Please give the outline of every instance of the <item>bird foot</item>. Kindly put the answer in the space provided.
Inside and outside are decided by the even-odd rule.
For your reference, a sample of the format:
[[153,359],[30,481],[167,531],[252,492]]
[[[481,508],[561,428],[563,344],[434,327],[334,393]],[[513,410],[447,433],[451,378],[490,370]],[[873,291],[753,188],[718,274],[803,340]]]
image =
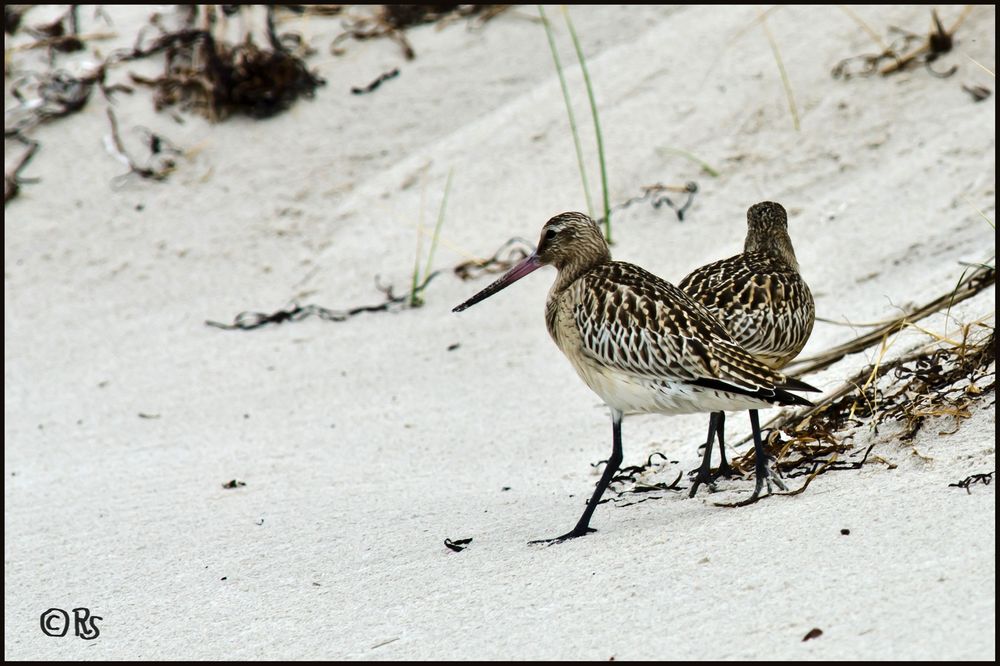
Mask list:
[[702,468],[697,469],[690,472],[694,477],[689,495],[690,499],[694,497],[698,489],[702,484],[706,484],[709,488],[709,492],[716,492],[716,488],[715,483],[720,477],[733,478],[734,474],[734,470],[728,464],[719,468],[713,472]]
[[758,468],[755,490],[751,496],[746,502],[748,504],[759,501],[762,488],[766,485],[768,495],[773,494],[772,482],[776,486],[783,491],[789,490],[778,474],[766,462]]
[[550,545],[561,543],[570,539],[581,537],[593,532],[598,531],[594,528],[587,527],[582,529],[576,528],[570,532],[561,536],[555,538],[534,540],[527,542],[531,545],[539,544]]
[[707,484],[711,493],[714,489],[714,482],[716,477],[710,473],[706,473],[703,469],[700,468],[691,472],[693,474],[697,474],[693,480],[689,494],[689,498],[693,498],[696,494],[699,487],[703,484]]
[[[773,490],[772,483],[782,490],[787,491],[787,487],[775,471],[771,469],[769,465],[766,464],[757,469],[757,477],[754,491],[748,499],[733,503],[717,504],[717,506],[722,506],[731,508],[744,507],[756,503],[765,496],[773,494]],[[766,485],[767,491],[766,495],[761,495],[761,492]]]

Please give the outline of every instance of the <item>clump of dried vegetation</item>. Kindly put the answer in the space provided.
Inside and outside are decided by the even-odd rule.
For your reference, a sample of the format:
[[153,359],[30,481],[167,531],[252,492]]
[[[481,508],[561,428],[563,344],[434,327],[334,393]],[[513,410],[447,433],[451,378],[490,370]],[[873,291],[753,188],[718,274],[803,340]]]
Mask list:
[[[880,363],[867,367],[848,381],[843,391],[804,413],[792,415],[773,425],[766,441],[766,448],[776,461],[775,466],[785,478],[808,476],[808,480],[828,471],[858,469],[869,460],[873,444],[863,451],[853,447],[852,440],[859,429],[866,428],[876,432],[888,424],[898,424],[899,430],[893,436],[900,442],[911,442],[930,420],[937,417],[952,417],[951,429],[940,431],[940,435],[952,434],[958,430],[961,420],[970,417],[973,404],[995,394],[995,332],[976,336],[969,325],[965,329],[966,336],[954,343],[942,341],[931,349],[921,349],[887,363]],[[745,474],[754,469],[754,453],[752,449],[732,461],[732,467]],[[806,489],[804,485],[788,494],[796,494]],[[876,456],[874,460],[894,466]],[[855,460],[841,460],[844,455]]]
[[834,77],[848,79],[855,76],[871,76],[877,73],[886,76],[923,66],[932,74],[940,78],[948,78],[958,70],[956,65],[942,71],[933,69],[931,64],[952,51],[955,41],[954,36],[974,6],[967,5],[949,28],[945,28],[935,8],[931,12],[931,30],[925,34],[919,34],[894,26],[889,26],[888,33],[895,38],[888,45],[875,31],[847,6],[840,6],[869,36],[881,50],[877,53],[853,56],[840,61],[831,72]]
[[151,78],[130,74],[133,83],[152,87],[155,91],[154,102],[157,110],[176,104],[202,113],[213,120],[222,120],[237,112],[257,118],[270,117],[288,108],[298,97],[312,97],[316,88],[324,84],[323,79],[307,68],[303,60],[286,46],[290,40],[278,36],[275,30],[274,7],[267,7],[267,47],[257,46],[249,35],[240,43],[232,44],[215,39],[212,30],[216,14],[206,10],[203,27],[195,27],[200,15],[197,8],[192,8],[178,30],[164,30],[160,21],[152,24],[161,33],[148,45],[137,43],[131,51],[113,55],[113,60],[122,62],[146,58],[162,52],[165,56],[165,70],[161,76]]
[[346,51],[340,44],[349,39],[362,41],[379,38],[389,38],[398,44],[407,60],[412,60],[417,55],[404,32],[406,28],[429,23],[438,23],[442,25],[455,20],[464,18],[476,21],[472,25],[480,26],[507,9],[510,5],[487,4],[477,5],[445,4],[441,5],[382,5],[373,13],[349,16],[345,19],[343,32],[333,40],[330,49],[334,55],[342,55]]
[[[950,426],[938,432],[943,436],[956,432],[976,404],[990,399],[995,405],[996,385],[996,352],[995,329],[986,323],[987,319],[961,325],[957,336],[945,336],[920,328],[914,322],[931,313],[940,312],[996,284],[995,268],[984,264],[965,274],[954,290],[878,327],[875,331],[813,357],[799,362],[800,374],[828,367],[846,356],[880,344],[877,360],[847,380],[843,385],[809,410],[782,414],[765,425],[765,449],[773,460],[773,468],[786,479],[805,478],[798,488],[782,494],[795,495],[804,492],[815,477],[833,471],[856,470],[873,461],[894,469],[895,464],[873,453],[874,443],[859,448],[853,441],[863,431],[878,433],[893,426],[892,436],[898,442],[911,444],[917,434],[941,417],[951,418]],[[684,490],[675,479],[672,483],[652,483],[644,479],[659,476],[650,457],[641,479],[624,478],[616,503],[635,503],[628,498],[638,493]],[[883,360],[896,335],[911,327],[931,336],[932,342],[892,360]],[[754,447],[729,462],[736,472],[746,477],[752,476],[755,465]],[[656,500],[667,495],[654,493],[646,497]],[[984,483],[982,473],[969,479]],[[960,484],[951,484],[968,489],[969,478]],[[743,502],[719,506],[744,506]]]
[[[25,146],[13,168],[5,173],[5,204],[20,193],[21,186],[35,181],[20,174],[43,145],[31,135],[37,127],[78,113],[96,97],[92,93],[97,86],[110,108],[113,93],[133,93],[136,86],[152,89],[155,109],[177,108],[203,115],[213,121],[223,121],[237,114],[264,119],[288,110],[299,98],[312,98],[325,81],[303,60],[316,51],[299,32],[277,29],[282,20],[305,16],[345,16],[345,26],[330,48],[349,38],[364,39],[387,37],[400,42],[408,59],[416,57],[403,32],[408,27],[469,17],[481,25],[504,10],[507,5],[387,5],[353,19],[345,6],[274,5],[263,8],[244,5],[185,5],[169,11],[154,11],[130,49],[121,49],[87,63],[82,72],[72,73],[56,61],[59,56],[87,50],[91,43],[117,36],[111,31],[81,33],[81,6],[74,5],[53,21],[28,26],[25,16],[31,5],[5,6],[5,33],[12,36],[22,31],[33,40],[5,49],[5,77],[10,93],[19,104],[5,110],[5,139]],[[117,119],[109,113],[112,137],[109,153],[129,166],[129,174],[160,181],[172,171],[176,162],[152,149],[155,165],[143,165],[130,158],[119,137]],[[163,56],[163,72],[152,77],[132,72],[109,84],[112,73],[129,64],[159,56]],[[28,71],[15,54],[44,50],[48,55],[48,69]],[[229,42],[224,36],[232,18],[242,14],[243,36]],[[354,94],[371,93],[386,79],[399,74],[397,69]],[[94,17],[111,27],[111,19],[101,7],[94,8]]]
[[[852,440],[862,428],[876,432],[892,423],[899,427],[894,436],[899,442],[908,443],[933,419],[944,416],[953,419],[951,428],[938,433],[944,435],[956,432],[962,420],[970,417],[973,404],[991,397],[995,403],[996,380],[995,359],[995,329],[980,321],[961,325],[958,336],[944,336],[921,328],[913,323],[916,318],[909,314],[881,327],[881,348],[876,361],[845,382],[840,389],[809,410],[780,417],[770,424],[766,445],[778,471],[787,478],[807,476],[806,484],[787,494],[799,494],[818,475],[829,471],[857,469],[871,460],[894,466],[878,456],[871,457],[872,445],[863,450],[853,447]],[[916,311],[921,312],[942,310],[995,284],[995,267],[982,265],[963,279],[955,290]],[[887,362],[882,361],[894,335],[906,328],[916,328],[933,337],[931,344]],[[826,366],[848,353],[870,347],[873,335],[869,334],[855,340],[855,349],[838,348],[812,361],[809,367]],[[754,451],[750,450],[730,463],[741,473],[748,474],[754,469]]]

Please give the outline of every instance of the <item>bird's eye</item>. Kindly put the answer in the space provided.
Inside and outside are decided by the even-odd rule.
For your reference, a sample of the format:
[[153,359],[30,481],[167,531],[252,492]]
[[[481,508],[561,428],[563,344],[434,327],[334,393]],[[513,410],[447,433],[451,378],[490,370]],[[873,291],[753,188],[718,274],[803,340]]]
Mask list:
[[545,239],[547,240],[551,240],[555,237],[557,232],[553,229],[548,229],[545,234]]

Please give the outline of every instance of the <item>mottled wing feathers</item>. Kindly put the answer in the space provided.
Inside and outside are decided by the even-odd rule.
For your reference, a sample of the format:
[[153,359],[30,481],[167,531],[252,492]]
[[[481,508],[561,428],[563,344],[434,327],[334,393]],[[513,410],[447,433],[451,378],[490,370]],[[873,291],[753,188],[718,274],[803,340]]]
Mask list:
[[580,291],[574,295],[574,319],[582,340],[583,353],[602,365],[648,379],[694,382],[708,380],[739,388],[739,393],[754,393],[761,391],[771,397],[776,386],[786,379],[739,347],[712,314],[675,286],[636,266],[622,262],[609,262],[591,270],[569,287]]
[[809,338],[815,318],[814,302],[810,290],[797,271],[780,258],[760,252],[742,254],[712,263],[695,270],[679,283],[679,288],[715,314],[733,338],[745,349],[775,367],[781,367],[799,353]]

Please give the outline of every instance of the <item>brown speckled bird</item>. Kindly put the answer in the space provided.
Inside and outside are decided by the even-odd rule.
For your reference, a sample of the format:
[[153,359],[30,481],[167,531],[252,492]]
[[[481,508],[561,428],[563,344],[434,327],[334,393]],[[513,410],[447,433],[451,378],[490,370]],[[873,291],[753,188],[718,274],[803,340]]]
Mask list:
[[[801,276],[787,228],[787,214],[782,205],[772,202],[754,204],[747,212],[748,230],[743,253],[698,268],[678,283],[681,289],[712,312],[737,342],[773,370],[780,370],[799,354],[810,336],[815,318],[814,302],[810,290]],[[731,469],[725,457],[724,438],[725,413],[719,410],[711,415],[705,453],[690,493],[693,497],[701,483],[711,483],[719,475],[731,475]],[[770,471],[760,445],[755,449],[757,482],[751,501],[758,498],[764,482],[771,491],[771,479],[784,490],[784,483]],[[718,475],[711,475],[710,458],[713,440],[717,436],[720,447],[721,462]],[[756,409],[751,409],[750,414],[755,440],[759,439],[759,424]]]
[[621,424],[624,414],[639,413],[675,414],[733,409],[753,409],[779,405],[810,405],[809,401],[789,392],[815,390],[810,386],[776,372],[742,348],[711,313],[673,285],[632,264],[612,261],[607,243],[595,221],[581,213],[564,213],[549,220],[543,227],[537,251],[486,288],[456,308],[456,312],[476,304],[544,265],[552,265],[559,271],[547,299],[545,315],[548,332],[585,383],[610,407],[613,425],[613,449],[602,476],[581,518],[570,532],[546,542],[556,542],[593,532],[588,523],[602,496],[622,461]]

